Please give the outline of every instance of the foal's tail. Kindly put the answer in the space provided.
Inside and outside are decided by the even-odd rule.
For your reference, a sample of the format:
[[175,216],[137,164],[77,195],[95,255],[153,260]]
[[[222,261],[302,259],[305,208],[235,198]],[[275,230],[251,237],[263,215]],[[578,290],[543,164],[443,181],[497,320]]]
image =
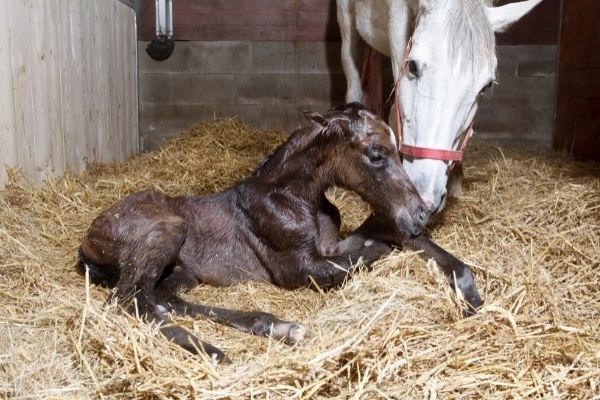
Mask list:
[[88,272],[91,283],[107,288],[111,288],[115,287],[120,277],[120,273],[118,268],[109,266],[97,265],[91,262],[83,253],[79,248],[79,257],[77,265],[77,270],[79,274],[85,277],[86,271]]

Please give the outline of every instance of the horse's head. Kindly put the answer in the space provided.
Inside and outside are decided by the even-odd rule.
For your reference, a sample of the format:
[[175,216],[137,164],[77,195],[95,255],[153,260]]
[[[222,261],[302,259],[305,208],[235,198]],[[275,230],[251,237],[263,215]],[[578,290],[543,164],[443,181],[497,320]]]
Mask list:
[[[495,83],[496,77],[495,32],[501,31],[530,11],[540,0],[530,0],[498,7],[486,6],[482,0],[421,0],[417,21],[412,37],[412,42],[404,57],[405,62],[394,67],[403,69],[394,73],[399,77],[399,101],[402,118],[403,144],[414,147],[458,151],[474,119],[478,98]],[[404,167],[424,200],[433,211],[440,211],[445,204],[448,175],[452,161],[431,158],[436,155],[404,154]]]
[[355,192],[371,205],[375,213],[395,222],[400,233],[419,234],[429,216],[428,210],[403,168],[398,152],[398,144],[395,135],[389,126],[380,118],[371,113],[358,103],[352,103],[335,109],[324,115],[313,112],[306,112],[305,115],[310,121],[323,127],[323,135],[335,139],[330,142],[334,146],[333,151],[327,153],[326,163],[335,171],[333,175],[335,184]]

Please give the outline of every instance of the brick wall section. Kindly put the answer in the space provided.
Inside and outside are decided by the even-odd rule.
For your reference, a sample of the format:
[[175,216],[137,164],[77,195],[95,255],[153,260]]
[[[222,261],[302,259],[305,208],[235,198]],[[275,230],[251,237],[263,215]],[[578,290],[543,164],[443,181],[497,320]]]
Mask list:
[[521,145],[529,148],[546,150],[551,148],[553,131],[555,87],[555,77],[557,50],[557,45],[520,45],[514,46],[502,45],[497,48],[498,64],[498,84],[482,100],[475,119],[475,129],[480,138],[494,141],[502,144]]
[[173,56],[164,62],[154,62],[144,51],[147,42],[139,42],[140,116],[140,131],[141,149],[146,150],[153,149],[160,145],[164,139],[178,133],[195,122],[214,116],[237,116],[261,129],[281,129],[290,131],[298,127],[303,121],[302,111],[306,109],[325,110],[333,104],[343,103],[345,92],[345,78],[340,64],[339,43],[319,42],[282,42],[222,41],[218,42],[177,42]]
[[[140,116],[140,137],[142,150],[155,149],[167,138],[177,134],[194,123],[213,116],[237,116],[259,128],[292,131],[304,122],[301,112],[306,109],[323,111],[344,101],[345,91],[345,79],[340,61],[340,44],[336,42],[288,42],[222,41],[218,42],[178,42],[171,58],[163,62],[156,62],[150,59],[144,51],[147,42],[139,42]],[[482,102],[477,114],[475,127],[479,138],[540,148],[549,148],[552,136],[554,77],[556,47],[532,45],[514,46],[503,45],[498,48],[500,84]]]

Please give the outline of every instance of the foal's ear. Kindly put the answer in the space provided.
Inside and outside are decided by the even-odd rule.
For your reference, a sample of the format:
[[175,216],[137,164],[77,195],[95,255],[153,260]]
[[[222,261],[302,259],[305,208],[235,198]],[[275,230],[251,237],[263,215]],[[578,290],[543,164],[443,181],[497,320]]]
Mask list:
[[362,109],[358,110],[358,115],[363,118],[372,118],[375,116],[371,112],[366,109]]
[[303,111],[303,113],[307,120],[320,125],[322,126],[326,126],[327,124],[327,119],[321,114],[320,113],[307,110]]

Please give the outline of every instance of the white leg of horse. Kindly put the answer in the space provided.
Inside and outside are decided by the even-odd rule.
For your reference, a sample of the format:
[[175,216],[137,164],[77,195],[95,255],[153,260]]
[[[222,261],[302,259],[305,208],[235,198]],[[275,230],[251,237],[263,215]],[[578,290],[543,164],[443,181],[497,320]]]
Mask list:
[[[400,78],[404,60],[404,53],[406,49],[409,33],[409,21],[413,18],[411,9],[405,3],[399,2],[389,2],[390,14],[395,16],[389,20],[389,38],[390,54],[392,65],[392,69],[395,83]],[[391,111],[389,117],[389,124],[393,130],[397,132],[397,120],[396,111],[397,93],[395,93]]]
[[464,174],[462,164],[459,164],[450,171],[449,176],[447,187],[447,192],[449,196],[454,198],[458,198],[462,197],[463,193],[463,186]]
[[355,26],[355,22],[354,11],[350,8],[354,5],[351,0],[338,0],[337,16],[340,29],[342,42],[341,47],[341,59],[347,82],[346,102],[363,102],[363,93],[361,84],[360,69],[361,62],[360,53],[361,42]]

